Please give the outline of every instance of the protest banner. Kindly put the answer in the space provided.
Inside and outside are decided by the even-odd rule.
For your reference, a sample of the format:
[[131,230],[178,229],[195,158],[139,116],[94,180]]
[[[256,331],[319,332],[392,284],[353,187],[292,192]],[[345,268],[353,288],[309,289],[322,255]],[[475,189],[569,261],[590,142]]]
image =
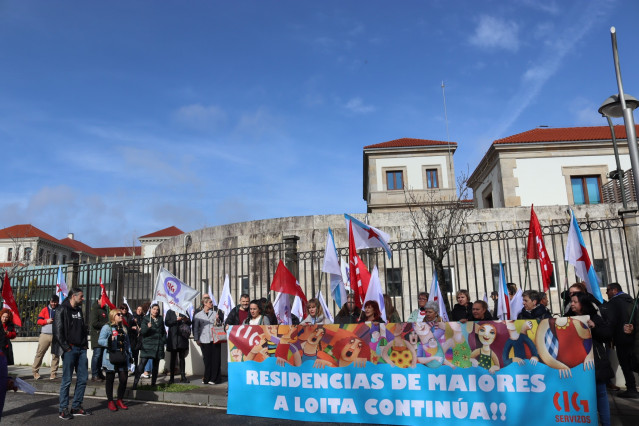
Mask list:
[[[594,366],[590,331],[585,322],[587,316],[533,321],[509,321],[417,323],[284,326],[232,326],[228,333],[229,373],[228,413],[233,414],[320,422],[451,425],[464,421],[468,424],[487,425],[588,423],[597,424]],[[246,404],[245,395],[252,395],[251,404]]]

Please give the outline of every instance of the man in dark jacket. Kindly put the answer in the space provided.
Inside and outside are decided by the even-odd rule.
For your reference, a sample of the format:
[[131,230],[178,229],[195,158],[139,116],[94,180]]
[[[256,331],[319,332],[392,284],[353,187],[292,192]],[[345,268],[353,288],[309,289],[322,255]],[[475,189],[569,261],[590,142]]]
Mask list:
[[100,346],[98,342],[100,331],[105,324],[108,323],[108,312],[106,304],[100,304],[100,298],[97,299],[91,307],[90,318],[90,329],[91,347],[93,351],[91,366],[92,381],[101,381],[105,379],[101,371],[103,355],[105,348]]
[[637,392],[636,383],[633,370],[636,368],[636,363],[633,346],[634,338],[634,333],[630,334],[624,333],[624,324],[628,323],[630,318],[634,303],[632,297],[622,291],[620,284],[616,283],[610,283],[607,287],[607,293],[609,300],[605,306],[605,314],[612,329],[613,337],[613,342],[616,348],[618,360],[624,376],[626,383],[627,390],[616,395],[623,398],[639,398],[639,392]]
[[241,325],[248,316],[248,311],[250,298],[248,294],[242,294],[240,297],[239,305],[233,308],[230,312],[225,323],[227,325]]
[[[88,346],[87,331],[81,307],[84,300],[82,291],[78,288],[72,288],[68,296],[58,308],[54,317],[53,328],[53,340],[55,344],[59,345],[63,352],[63,375],[60,390],[60,396],[59,417],[66,420],[71,419],[76,415],[81,416],[92,415],[89,411],[84,410],[82,406],[88,375],[88,365],[87,352]],[[71,412],[68,410],[69,390],[74,369],[77,377]]]
[[541,294],[535,290],[525,290],[522,295],[524,308],[518,315],[517,319],[532,319],[539,320],[553,317],[548,310],[541,302]]
[[488,309],[488,305],[484,300],[479,300],[474,302],[472,308],[472,314],[469,320],[472,321],[489,321],[494,319]]

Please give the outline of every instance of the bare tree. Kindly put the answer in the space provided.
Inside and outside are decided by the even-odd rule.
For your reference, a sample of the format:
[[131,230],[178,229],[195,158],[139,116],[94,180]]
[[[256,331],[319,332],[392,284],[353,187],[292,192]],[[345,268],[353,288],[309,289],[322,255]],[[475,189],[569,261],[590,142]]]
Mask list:
[[[423,191],[416,191],[410,188],[404,190],[405,202],[409,210],[411,220],[419,236],[417,243],[426,256],[432,260],[437,274],[440,287],[443,295],[452,290],[445,279],[443,260],[454,243],[456,237],[464,230],[473,205],[468,199],[470,192],[468,185],[468,175],[464,174],[457,179],[457,190],[451,195],[447,196],[435,190]],[[450,304],[448,298],[444,296],[446,307],[450,311]]]

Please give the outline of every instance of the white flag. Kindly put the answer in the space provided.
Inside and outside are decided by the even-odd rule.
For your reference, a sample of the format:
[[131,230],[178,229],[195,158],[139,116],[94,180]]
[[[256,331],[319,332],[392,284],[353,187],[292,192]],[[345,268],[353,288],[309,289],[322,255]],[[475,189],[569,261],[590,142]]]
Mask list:
[[449,322],[444,300],[440,288],[436,272],[434,272],[433,277],[432,283],[429,296],[429,301],[434,301],[438,303],[439,311],[439,315],[441,319],[445,322]]
[[273,304],[275,315],[277,319],[278,324],[285,325],[292,325],[291,311],[290,298],[288,294],[278,292],[278,294]]
[[[348,261],[345,261],[343,257],[340,257],[340,268],[342,277],[342,281],[345,285],[345,289],[346,288],[351,291],[350,282],[350,274],[349,270]],[[339,307],[342,308],[343,304]]]
[[518,290],[511,300],[510,299],[511,320],[516,320],[519,314],[523,309],[523,293],[521,289]]
[[295,296],[291,310],[291,314],[296,315],[299,319],[301,321],[303,320],[304,316],[301,299],[299,296]]
[[229,313],[235,306],[233,299],[230,292],[230,283],[228,273],[225,278],[222,294],[220,296],[220,303],[218,307],[224,314],[224,318],[228,318]]
[[343,280],[342,279],[342,270],[339,263],[337,252],[332,231],[329,227],[328,232],[323,266],[322,271],[329,274],[331,294],[337,305],[341,308],[346,301],[346,292]]
[[329,310],[321,291],[320,289],[317,294],[317,298],[319,301],[323,311],[324,311],[324,316],[326,320],[326,323],[334,323],[334,319],[332,315]]
[[155,300],[160,301],[167,304],[168,308],[177,312],[186,313],[189,304],[196,298],[199,293],[197,290],[188,286],[165,269],[161,268],[157,277],[154,296]]
[[123,302],[127,307],[129,312],[132,314],[134,313],[127,301],[126,297],[123,296]]
[[381,314],[382,319],[386,322],[388,321],[386,315],[383,293],[381,287],[378,269],[376,265],[371,273],[371,277],[363,305],[369,300],[374,301],[378,303]]

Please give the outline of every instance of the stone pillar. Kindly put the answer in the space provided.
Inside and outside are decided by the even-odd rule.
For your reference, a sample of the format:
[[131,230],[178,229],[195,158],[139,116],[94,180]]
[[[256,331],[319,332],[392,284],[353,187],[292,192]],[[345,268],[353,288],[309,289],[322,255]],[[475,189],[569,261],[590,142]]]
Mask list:
[[78,279],[79,271],[79,264],[78,260],[68,264],[67,267],[67,286],[69,290],[74,287],[80,287],[79,278]]
[[297,241],[301,238],[295,235],[290,235],[286,236],[283,236],[284,248],[284,261],[285,265],[294,276],[299,279],[299,262],[298,258]]

